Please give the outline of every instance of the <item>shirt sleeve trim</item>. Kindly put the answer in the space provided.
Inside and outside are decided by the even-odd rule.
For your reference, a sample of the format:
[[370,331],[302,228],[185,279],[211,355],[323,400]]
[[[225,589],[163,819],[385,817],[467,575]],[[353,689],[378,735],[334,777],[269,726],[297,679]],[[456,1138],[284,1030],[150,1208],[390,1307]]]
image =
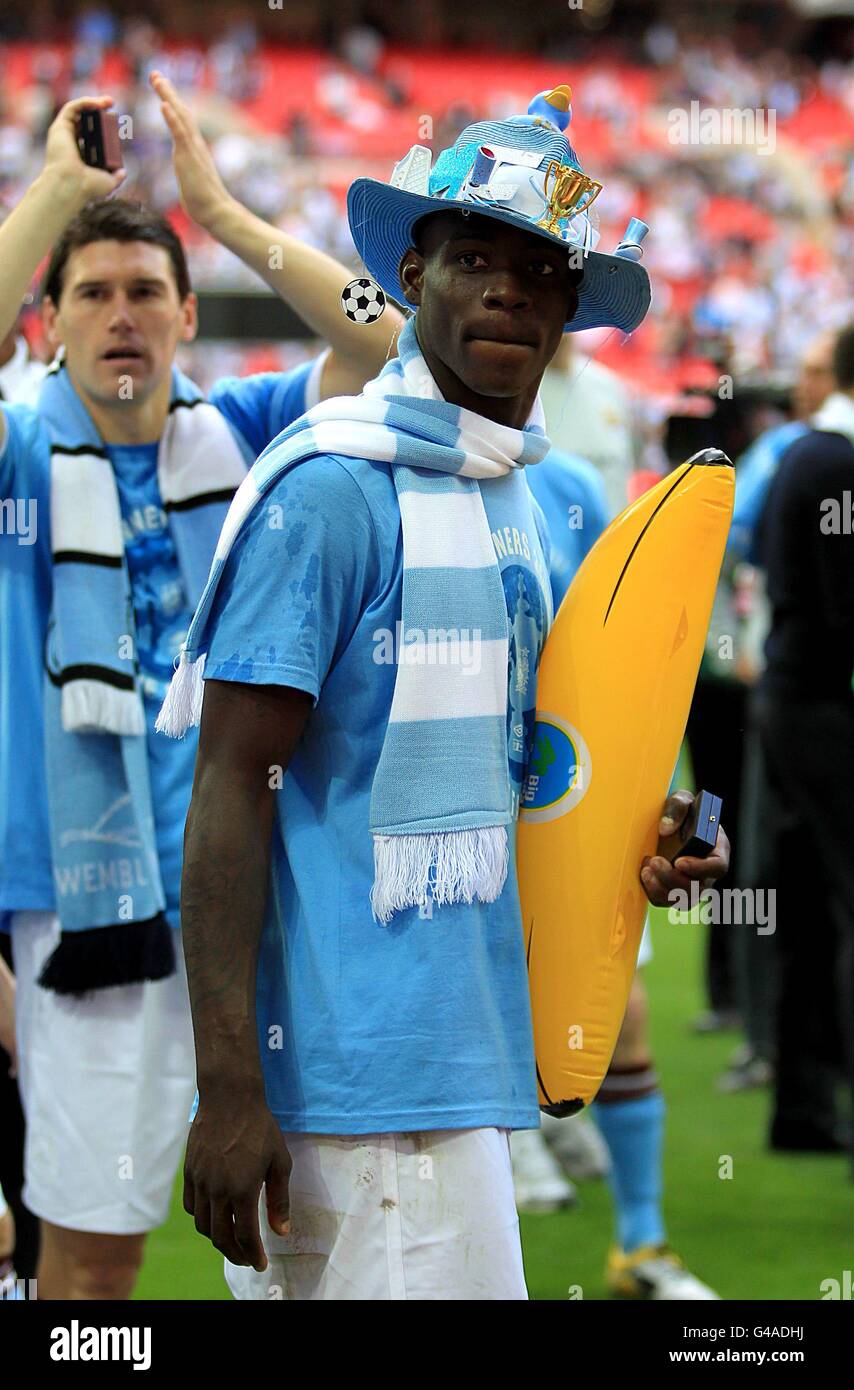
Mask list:
[[231,665],[227,668],[221,663],[212,667],[206,666],[203,676],[204,680],[217,680],[244,684],[289,686],[313,695],[315,703],[319,697],[320,689],[315,673],[285,665],[253,663],[252,676],[248,677],[238,669],[234,669]]

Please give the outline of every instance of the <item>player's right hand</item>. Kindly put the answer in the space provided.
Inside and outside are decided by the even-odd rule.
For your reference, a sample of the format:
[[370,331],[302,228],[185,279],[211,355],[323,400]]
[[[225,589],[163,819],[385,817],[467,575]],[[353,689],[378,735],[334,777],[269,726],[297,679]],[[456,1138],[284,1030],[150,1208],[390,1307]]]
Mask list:
[[47,136],[44,174],[61,181],[78,192],[81,207],[91,200],[105,197],[120,185],[126,175],[124,167],[113,172],[88,166],[81,157],[77,142],[76,121],[82,110],[96,108],[104,111],[113,105],[113,97],[102,95],[97,97],[87,96],[67,102],[61,109],[50,126]]
[[201,1101],[190,1131],[184,1168],[184,1209],[195,1218],[195,1225],[231,1263],[265,1271],[268,1262],[260,1234],[259,1199],[262,1183],[266,1188],[267,1215],[271,1228],[278,1236],[288,1235],[289,1225],[288,1183],[292,1164],[281,1130],[264,1102],[228,1100],[206,1103]]

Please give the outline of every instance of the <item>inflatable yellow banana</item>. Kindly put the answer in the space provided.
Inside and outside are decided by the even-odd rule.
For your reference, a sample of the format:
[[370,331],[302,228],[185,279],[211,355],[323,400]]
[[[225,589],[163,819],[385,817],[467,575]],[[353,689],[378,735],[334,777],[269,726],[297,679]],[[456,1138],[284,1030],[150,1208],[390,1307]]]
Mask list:
[[551,1114],[570,1115],[593,1099],[608,1068],[623,1019],[647,906],[639,876],[642,857],[655,853],[658,825],[687,721],[730,522],[734,490],[733,466],[718,449],[698,452],[623,511],[604,532],[585,559],[562,602],[541,659],[533,752],[522,797],[517,843],[517,866],[528,959],[540,1105]]

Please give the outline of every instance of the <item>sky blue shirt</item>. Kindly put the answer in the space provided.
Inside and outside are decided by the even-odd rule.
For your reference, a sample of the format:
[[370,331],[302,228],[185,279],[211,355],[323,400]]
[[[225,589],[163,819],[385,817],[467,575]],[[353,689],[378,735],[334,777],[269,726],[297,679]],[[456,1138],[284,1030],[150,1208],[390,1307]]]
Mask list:
[[608,523],[608,501],[601,475],[593,465],[583,458],[552,449],[539,464],[525,471],[529,487],[544,513],[551,544],[550,574],[555,612],[558,608],[574,576],[586,555]]
[[[0,493],[4,522],[0,542],[0,925],[4,911],[50,909],[54,903],[49,834],[42,720],[45,616],[49,610],[52,586],[49,515],[49,443],[46,430],[33,410],[25,405],[2,404],[7,430],[5,449],[0,456]],[[10,501],[16,503],[16,530],[12,534],[5,522]],[[29,543],[20,523],[28,520],[34,528],[34,543]]]
[[[55,904],[48,822],[42,722],[43,651],[52,584],[50,541],[50,438],[36,409],[3,403],[7,439],[0,457],[0,502],[15,502],[15,529],[10,531],[8,506],[0,511],[0,750],[0,916],[20,910],[54,910]],[[153,803],[164,888],[172,920],[177,921],[183,827],[191,789],[195,742],[191,734],[180,744],[153,735],[153,721],[171,671],[171,660],[190,617],[169,532],[164,523],[156,473],[156,444],[137,449],[112,445],[109,451],[116,470],[131,580],[147,721]],[[318,363],[309,362],[286,374],[266,373],[244,379],[224,378],[208,396],[257,453],[317,399]],[[25,531],[32,520],[32,544]]]
[[[308,691],[317,701],[277,795],[272,848],[271,891],[259,956],[257,1018],[268,1104],[284,1131],[360,1133],[485,1126],[536,1127],[538,1115],[526,964],[513,852],[506,886],[496,903],[405,910],[384,927],[372,919],[369,901],[374,862],[368,814],[371,790],[389,716],[397,666],[376,660],[401,617],[402,553],[400,513],[390,467],[383,463],[328,456],[309,460],[282,477],[249,519],[232,549],[213,610],[205,679],[284,685]],[[512,786],[518,791],[534,716],[537,668],[549,609],[548,540],[538,507],[533,535],[510,503],[504,478],[480,484],[510,614],[508,756]]]

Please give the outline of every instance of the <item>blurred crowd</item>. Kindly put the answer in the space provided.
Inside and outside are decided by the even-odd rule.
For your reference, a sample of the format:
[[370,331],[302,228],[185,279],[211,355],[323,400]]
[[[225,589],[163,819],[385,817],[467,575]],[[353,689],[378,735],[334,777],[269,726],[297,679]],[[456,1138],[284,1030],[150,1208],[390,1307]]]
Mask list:
[[[665,22],[650,25],[630,56],[584,63],[516,57],[496,79],[494,61],[479,53],[426,53],[390,48],[377,32],[363,24],[344,30],[330,50],[294,54],[262,42],[251,20],[228,27],[205,48],[165,38],[148,22],[94,6],[79,16],[66,44],[7,43],[0,94],[0,204],[14,205],[39,168],[44,135],[57,106],[70,96],[106,87],[133,122],[125,192],[169,213],[188,245],[193,282],[198,289],[258,290],[255,274],[191,224],[179,208],[166,129],[146,77],[154,66],[166,72],[197,110],[224,179],[239,199],[265,218],[357,268],[344,207],[345,188],[360,171],[387,177],[391,163],[415,142],[441,149],[471,120],[523,111],[532,94],[567,73],[574,90],[573,140],[586,170],[605,184],[599,211],[602,250],[615,247],[630,215],[639,215],[651,225],[645,257],[654,285],[653,312],[629,345],[595,334],[588,346],[604,363],[617,362],[628,380],[667,411],[680,391],[710,385],[721,372],[792,375],[805,333],[843,324],[850,315],[854,243],[854,66],[843,55],[818,64],[771,47],[750,57],[740,50],[737,34],[701,41]],[[774,112],[775,126],[767,148],[672,143],[669,113],[692,104]]]

